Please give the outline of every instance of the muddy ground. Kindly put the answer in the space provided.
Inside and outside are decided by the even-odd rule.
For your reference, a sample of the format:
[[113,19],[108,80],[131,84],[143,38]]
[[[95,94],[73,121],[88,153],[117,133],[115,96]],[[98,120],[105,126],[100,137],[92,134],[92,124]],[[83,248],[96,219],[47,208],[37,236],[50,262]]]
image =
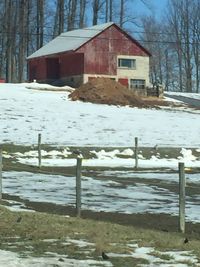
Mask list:
[[[99,221],[106,221],[115,223],[123,225],[129,225],[137,227],[146,229],[157,230],[165,232],[178,232],[179,228],[178,225],[178,217],[164,214],[125,214],[106,212],[95,212],[87,210],[82,210],[81,214],[81,218],[86,219],[91,219]],[[11,196],[3,193],[3,198],[5,201],[2,202],[2,204],[9,205],[6,200],[13,200],[25,203],[26,207],[32,209],[36,211],[62,215],[68,215],[74,217],[76,216],[76,209],[72,207],[53,204],[51,203],[45,203],[25,201],[15,196]],[[186,222],[186,234],[193,238],[200,240],[200,223],[192,223]]]
[[[178,232],[178,217],[164,214],[126,214],[106,212],[95,212],[88,210],[82,210],[81,217],[86,218],[103,221],[108,221],[124,225],[130,225],[146,229],[160,230],[164,232]],[[50,203],[44,203],[24,200],[16,196],[12,196],[7,194],[3,194],[3,200],[2,204],[10,205],[6,200],[13,200],[21,202],[25,204],[26,208],[36,210],[36,211],[64,215],[76,216],[76,209],[71,206],[58,205]],[[42,169],[38,169],[37,167],[25,165],[18,163],[9,159],[4,159],[4,171],[17,170],[39,173],[46,173],[66,175],[70,175],[74,176],[75,172],[74,167],[43,167]],[[147,157],[159,152],[162,155],[168,154],[168,156],[172,155],[176,157],[181,153],[179,148],[170,149],[168,148],[160,148],[156,151],[152,148],[141,148],[142,153]],[[191,238],[200,239],[200,223],[186,223],[186,232]],[[100,168],[92,169],[87,167],[83,169],[83,175],[91,176],[95,177],[96,172],[105,168]],[[115,176],[114,180],[126,185],[132,183],[138,182],[137,179],[125,179],[121,180]],[[3,147],[3,149],[8,151],[8,153],[15,151],[22,151],[22,148],[9,145]],[[171,191],[178,192],[178,188],[176,184],[162,183],[163,188],[170,188]],[[187,195],[200,194],[200,188],[196,187],[197,188],[187,188]],[[83,153],[86,158],[90,158],[89,148],[79,148]],[[152,180],[141,181],[150,185],[160,182]],[[28,151],[31,149],[23,147],[23,151]],[[106,179],[106,177],[98,176],[98,179]],[[194,169],[193,172],[199,173],[199,169]],[[69,148],[72,150],[75,148]],[[120,170],[117,167],[116,170]]]

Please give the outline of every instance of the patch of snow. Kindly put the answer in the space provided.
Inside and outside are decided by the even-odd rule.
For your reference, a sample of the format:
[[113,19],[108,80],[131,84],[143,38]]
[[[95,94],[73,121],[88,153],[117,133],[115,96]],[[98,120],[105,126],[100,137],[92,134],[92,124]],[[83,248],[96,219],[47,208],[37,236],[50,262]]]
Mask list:
[[94,154],[95,154],[97,158],[101,159],[105,159],[109,158],[113,159],[116,155],[117,154],[118,154],[121,152],[117,149],[114,150],[110,152],[106,152],[105,150],[100,150],[102,151],[97,152],[93,150],[93,151],[90,152]]
[[63,91],[65,90],[71,92],[76,89],[72,88],[74,87],[67,86],[63,86],[59,87],[47,84],[45,84],[37,83],[36,81],[34,82],[26,83],[22,83],[21,85],[26,87],[28,89],[46,90],[57,91]]
[[[161,252],[156,250],[152,247],[138,247],[128,246],[132,249],[133,247],[133,251],[129,251],[129,254],[109,253],[107,254],[110,258],[114,257],[118,257],[118,258],[122,257],[126,258],[127,257],[131,257],[139,259],[143,259],[148,261],[148,264],[140,264],[140,266],[147,267],[145,266],[156,267],[172,267],[176,266],[181,267],[187,267],[192,265],[190,264],[197,264],[194,266],[200,266],[200,264],[198,264],[198,258],[191,252],[193,251],[173,251]],[[162,259],[162,255],[167,255],[171,257],[170,259]],[[187,261],[188,263],[189,264],[185,263],[182,262]],[[155,252],[157,256],[154,255]]]
[[[138,164],[139,168],[164,168],[177,170],[178,168],[178,164],[180,161],[185,163],[185,167],[195,168],[200,167],[200,162],[199,160],[193,161],[195,160],[191,160],[191,155],[189,159],[181,157],[180,159],[173,159],[168,158],[168,159],[164,158],[160,159],[155,156],[153,156],[149,159],[143,159],[143,157],[139,157],[139,159]],[[113,167],[118,167],[133,168],[135,165],[135,159],[131,158],[120,158],[114,157],[112,153],[110,153],[110,157],[109,158],[108,154],[99,153],[97,152],[99,158],[87,159],[83,159],[82,164],[83,166],[94,167],[92,166],[106,167],[115,168]],[[46,158],[42,159],[42,166],[76,166],[76,159],[58,159],[60,158],[50,159]],[[18,162],[25,164],[37,166],[38,164],[38,158],[18,158]]]
[[[51,267],[55,266],[62,267],[83,267],[100,266],[111,267],[113,266],[110,262],[96,261],[98,260],[88,259],[80,260],[67,258],[67,255],[51,255],[43,257],[30,257],[32,256],[25,257],[21,257],[18,253],[2,250],[0,250],[0,256],[1,260],[0,262],[0,266],[5,267],[31,267],[35,266],[44,267],[48,266]],[[61,256],[63,261],[58,261],[60,260]]]
[[[109,256],[110,260],[105,261],[101,260],[103,259],[95,260],[91,258],[82,260],[74,259],[70,259],[67,255],[63,255],[52,252],[46,252],[44,257],[33,257],[28,255],[28,253],[26,257],[20,257],[20,254],[13,252],[2,250],[0,250],[0,257],[1,259],[0,266],[17,267],[29,267],[36,266],[45,267],[47,266],[52,267],[54,266],[63,267],[61,266],[70,267],[74,266],[79,267],[85,267],[100,266],[111,267],[113,266],[111,262],[112,258],[131,258],[144,259],[148,261],[148,264],[142,264],[139,266],[149,266],[153,267],[159,266],[170,267],[174,266],[183,267],[187,267],[192,265],[190,264],[195,264],[195,266],[200,266],[198,262],[198,258],[194,255],[192,251],[167,251],[163,252],[159,251],[152,247],[139,247],[137,243],[132,244],[128,244],[128,253],[124,254],[116,253],[105,253]],[[78,240],[67,238],[67,242],[66,245],[74,244],[79,247],[80,252],[84,253],[89,255],[89,254],[93,249],[89,248],[89,250],[85,252],[85,248],[89,246],[94,248],[94,244],[83,240]],[[44,239],[43,242],[57,242],[57,240],[53,239]],[[167,256],[165,255],[169,256],[169,259],[164,259],[163,256]],[[110,244],[115,247],[121,244]]]
[[193,154],[192,156],[192,150],[188,149],[182,148],[180,152],[182,155],[182,159],[180,156],[180,159],[193,161],[197,159],[196,158]]
[[90,242],[88,242],[85,240],[79,240],[67,238],[66,240],[67,241],[62,243],[63,245],[68,244],[73,244],[80,248],[84,248],[90,246],[94,246],[94,244]]

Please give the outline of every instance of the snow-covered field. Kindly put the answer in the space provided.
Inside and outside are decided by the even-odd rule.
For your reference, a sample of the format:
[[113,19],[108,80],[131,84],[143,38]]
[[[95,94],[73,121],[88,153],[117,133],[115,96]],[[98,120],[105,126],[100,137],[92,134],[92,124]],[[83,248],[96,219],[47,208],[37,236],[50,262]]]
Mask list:
[[187,97],[188,98],[200,100],[200,94],[196,93],[187,93],[179,92],[175,92],[171,91],[173,92],[167,91],[166,94],[170,96],[170,95],[179,96]]
[[[76,166],[76,159],[71,157],[71,151],[66,147],[70,145],[77,146],[133,146],[134,137],[139,136],[140,145],[153,146],[187,146],[194,147],[199,154],[200,148],[200,133],[199,112],[191,109],[158,109],[142,109],[126,107],[121,107],[69,101],[68,96],[70,88],[64,87],[65,92],[49,91],[53,86],[33,84],[0,84],[0,107],[1,111],[0,124],[2,128],[0,132],[1,143],[9,142],[17,144],[33,145],[37,143],[37,134],[42,132],[42,142],[59,145],[66,145],[63,151],[42,151],[42,166]],[[84,177],[83,208],[87,209],[131,213],[143,212],[177,214],[177,194],[165,188],[137,183],[133,186],[129,186],[120,188],[119,184],[113,181],[108,174],[106,182],[98,180],[94,177]],[[32,201],[49,202],[63,205],[67,204],[71,205],[75,204],[74,193],[74,177],[70,177],[14,172],[4,172],[3,187],[4,192],[13,195]],[[91,147],[90,153],[95,156],[89,159],[83,159],[83,166],[108,168],[112,167],[133,168],[135,164],[133,157],[134,152],[131,148],[120,151],[116,149],[107,153],[103,148],[97,152]],[[195,157],[190,149],[182,148],[178,158],[160,157],[159,152],[147,159],[139,152],[139,168],[165,168],[177,170],[179,161],[185,162],[187,168],[200,167],[200,155]],[[28,165],[37,165],[38,161],[36,149],[28,152],[7,154],[3,151],[3,157],[13,159]],[[188,200],[186,217],[188,221],[199,222],[200,218],[197,213],[195,202],[199,201],[199,196],[191,196]],[[166,174],[165,179],[170,183],[177,179],[174,175]],[[163,175],[157,175],[155,171],[150,173],[151,179],[162,179]],[[193,183],[199,183],[198,175],[194,176],[190,175],[188,179]],[[115,176],[119,178],[125,174],[115,172]],[[169,203],[164,204],[169,197]],[[140,178],[145,178],[140,174]],[[132,172],[131,177],[135,176]],[[125,158],[118,156],[127,156]]]
[[183,110],[149,109],[142,109],[126,107],[121,107],[69,101],[68,96],[69,92],[60,92],[42,91],[26,88],[27,84],[0,84],[0,110],[1,114],[0,121],[0,137],[1,143],[10,143],[30,145],[37,143],[37,137],[38,133],[42,133],[42,142],[45,143],[58,145],[89,146],[133,146],[134,138],[138,137],[141,146],[154,146],[157,144],[163,146],[200,147],[200,132],[199,111],[184,112]]
[[[103,150],[98,152],[93,150],[92,146],[107,147],[117,146],[126,147],[134,147],[134,137],[139,137],[140,146],[180,147],[182,152],[180,158],[160,158],[158,154],[147,160],[141,153],[139,157],[139,166],[145,168],[160,168],[165,167],[177,170],[178,161],[184,161],[187,167],[200,167],[199,157],[195,157],[189,148],[194,147],[198,153],[200,149],[200,112],[186,108],[180,108],[143,109],[93,104],[69,101],[68,95],[71,88],[65,87],[62,92],[47,85],[34,84],[0,84],[0,144],[9,143],[25,145],[37,145],[38,132],[42,134],[42,143],[66,147],[63,153],[56,151],[47,152],[43,150],[43,155],[42,164],[48,166],[75,166],[76,160],[67,157],[71,155],[67,146],[90,146],[95,157],[87,160],[83,159],[83,166],[125,167],[132,168],[134,164],[133,156],[134,152],[130,149],[122,152],[130,158],[118,158],[119,151],[112,151],[107,153]],[[171,184],[178,184],[178,174],[173,173],[145,172],[134,172],[130,170],[116,171],[106,170],[93,172],[93,176],[83,176],[82,184],[83,188],[83,209],[99,210],[117,212],[134,213],[145,212],[178,215],[178,194],[166,187],[162,187],[162,183]],[[3,171],[3,193],[18,196],[23,200],[46,202],[63,205],[75,205],[75,177],[71,176],[40,174],[34,174],[29,172]],[[30,256],[22,257],[16,253],[0,250],[0,266],[41,266],[112,266],[111,261],[106,261],[89,259],[85,261],[71,259],[66,256],[48,254],[44,257],[36,258]],[[148,260],[150,264],[142,266],[178,266],[183,267],[192,264],[198,266],[197,259],[191,252],[173,251],[164,252],[172,258],[166,261],[162,258],[164,254],[148,247],[138,247],[135,243],[131,254],[118,255],[110,253],[109,257],[134,257]],[[199,208],[200,200],[199,195],[191,195],[187,197],[186,210],[186,220],[192,222],[200,222]],[[25,153],[17,153],[10,155],[3,152],[5,158],[27,164],[37,164],[37,152],[33,150]],[[195,187],[200,184],[199,174],[187,174],[187,183]],[[142,179],[142,181],[124,186],[114,178]],[[15,211],[27,208],[21,203],[12,201],[11,206]],[[155,184],[148,185],[148,180],[153,180]],[[63,257],[64,261],[59,263],[59,257]],[[107,180],[98,178],[103,175]]]

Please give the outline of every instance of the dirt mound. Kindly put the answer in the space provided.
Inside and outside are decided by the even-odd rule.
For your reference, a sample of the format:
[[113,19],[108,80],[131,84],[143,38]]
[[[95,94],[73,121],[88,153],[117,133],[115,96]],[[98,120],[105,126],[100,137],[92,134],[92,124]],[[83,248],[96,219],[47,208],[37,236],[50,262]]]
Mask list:
[[104,78],[95,78],[85,84],[84,84],[77,89],[69,95],[70,98],[75,101],[75,100],[79,100],[85,102],[99,103],[103,104],[118,105],[128,105],[136,107],[142,107],[146,106],[142,100],[131,91],[126,88],[126,87],[115,81],[110,79]]

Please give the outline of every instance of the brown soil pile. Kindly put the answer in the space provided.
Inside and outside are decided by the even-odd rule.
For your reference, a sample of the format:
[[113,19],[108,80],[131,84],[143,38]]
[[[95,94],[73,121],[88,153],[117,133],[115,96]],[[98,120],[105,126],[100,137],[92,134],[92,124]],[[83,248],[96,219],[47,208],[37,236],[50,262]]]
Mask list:
[[121,105],[123,106],[128,105],[136,107],[142,107],[146,106],[142,100],[142,99],[137,96],[131,91],[129,90],[124,86],[117,82],[116,81],[104,78],[95,78],[85,84],[84,84],[77,89],[68,96],[74,101],[79,100],[85,102],[99,103],[103,104],[116,105]]

